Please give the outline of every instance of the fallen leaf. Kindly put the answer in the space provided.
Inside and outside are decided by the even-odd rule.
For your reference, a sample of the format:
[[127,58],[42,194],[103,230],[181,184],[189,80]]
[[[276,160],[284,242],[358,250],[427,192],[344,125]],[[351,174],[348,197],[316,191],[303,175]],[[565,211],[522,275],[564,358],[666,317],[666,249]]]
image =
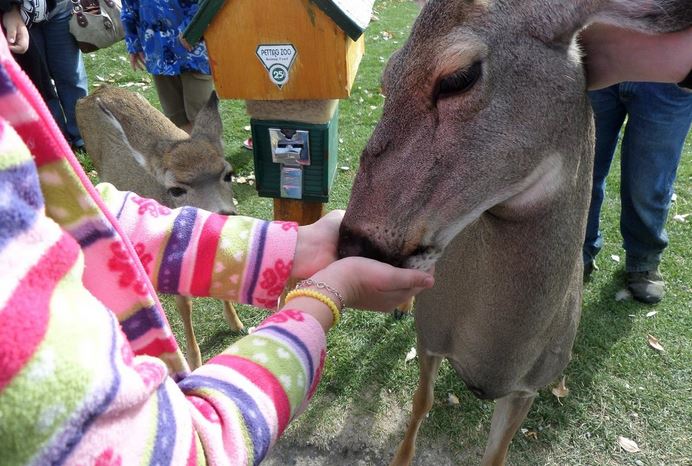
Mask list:
[[248,178],[240,176],[242,177],[237,177],[235,181],[236,181],[237,184],[245,184],[247,183],[247,179]]
[[621,289],[616,293],[615,298],[616,301],[621,301],[630,299],[632,297],[631,292],[627,289]]
[[95,77],[97,81],[101,81],[101,82],[105,81],[105,78],[102,77],[98,75],[95,76]]
[[660,352],[664,352],[665,351],[663,347],[660,343],[658,339],[651,335],[647,335],[648,343],[652,348]]
[[522,432],[525,437],[528,438],[535,440],[539,439],[538,438],[538,433],[534,431],[526,429],[522,429]]
[[350,169],[350,167],[346,166],[341,166],[340,169],[342,171],[349,171]]
[[620,261],[620,256],[618,255],[612,255],[610,256],[613,261],[617,263],[621,262]]
[[673,193],[671,197],[671,202],[675,202],[677,199],[677,194],[675,193]]
[[557,386],[553,387],[551,391],[558,399],[566,397],[569,393],[569,389],[565,386],[566,376],[563,376],[562,380],[560,382]]
[[636,442],[626,437],[618,436],[617,441],[621,448],[626,451],[630,453],[636,453],[641,451]]
[[647,313],[646,315],[647,319],[648,317],[652,317],[657,314],[657,311],[651,311]]
[[256,327],[249,327],[248,330],[248,334],[253,334],[256,329]]
[[680,223],[684,223],[686,222],[686,218],[691,214],[678,214],[673,217],[673,220],[678,222]]
[[449,405],[459,405],[460,403],[460,399],[459,401],[458,397],[451,393],[450,394],[449,392],[447,401]]
[[405,360],[405,362],[408,362],[412,360],[416,357],[417,354],[416,349],[414,346],[406,355]]
[[243,129],[246,131],[250,131],[251,130],[251,126],[249,125],[246,126],[245,125]]

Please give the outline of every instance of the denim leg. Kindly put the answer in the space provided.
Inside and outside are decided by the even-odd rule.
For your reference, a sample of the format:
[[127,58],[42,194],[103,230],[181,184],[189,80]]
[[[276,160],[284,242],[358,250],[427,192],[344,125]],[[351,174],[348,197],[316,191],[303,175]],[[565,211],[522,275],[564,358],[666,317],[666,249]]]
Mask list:
[[69,21],[71,14],[71,3],[67,1],[59,1],[51,17],[45,22],[40,24],[45,38],[45,51],[47,63],[58,93],[63,117],[56,116],[57,109],[50,108],[58,122],[62,119],[68,140],[75,145],[82,145],[83,143],[76,121],[75,111],[77,100],[87,95],[87,77],[81,53],[78,48],[76,41],[69,31]]
[[628,112],[628,119],[623,137],[621,159],[622,172],[621,193],[622,211],[620,225],[626,257],[626,271],[631,272],[654,270],[660,262],[662,253],[668,243],[665,227],[673,191],[673,186],[684,143],[692,121],[692,93],[685,91],[673,84],[641,83],[623,83],[622,96]]
[[[45,102],[53,117],[53,118],[63,134],[66,134],[65,125],[65,121],[60,102],[54,88],[52,92],[48,95],[44,96]],[[44,22],[35,24],[29,29],[30,41],[36,48],[41,60],[47,64],[46,50],[45,45],[46,39],[43,28]],[[48,80],[53,80],[49,73]],[[52,81],[50,86],[53,86]]]
[[613,159],[615,149],[617,145],[620,129],[625,118],[626,111],[619,98],[619,89],[618,84],[601,90],[589,92],[591,103],[594,113],[596,133],[595,148],[595,155],[591,201],[587,221],[586,233],[583,248],[583,258],[585,264],[593,260],[603,246],[603,240],[599,227],[599,221],[600,213],[605,194],[606,179]]

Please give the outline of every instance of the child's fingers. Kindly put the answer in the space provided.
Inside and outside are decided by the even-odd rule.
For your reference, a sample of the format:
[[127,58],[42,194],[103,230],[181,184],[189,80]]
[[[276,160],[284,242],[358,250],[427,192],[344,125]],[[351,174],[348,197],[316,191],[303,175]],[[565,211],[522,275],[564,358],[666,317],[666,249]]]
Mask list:
[[405,292],[417,288],[423,289],[432,287],[434,283],[434,277],[426,273],[416,270],[391,267],[385,284],[386,288],[393,291],[398,290]]

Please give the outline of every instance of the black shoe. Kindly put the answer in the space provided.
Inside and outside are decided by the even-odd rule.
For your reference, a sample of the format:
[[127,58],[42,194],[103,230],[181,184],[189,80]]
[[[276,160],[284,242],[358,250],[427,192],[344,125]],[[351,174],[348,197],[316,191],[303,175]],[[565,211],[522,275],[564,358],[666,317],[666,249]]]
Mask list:
[[597,268],[594,261],[592,260],[591,260],[585,263],[584,264],[583,275],[583,279],[584,283],[589,281],[594,270],[597,270]]
[[660,302],[665,293],[665,286],[663,278],[657,269],[653,270],[640,272],[627,272],[626,276],[628,289],[632,294],[633,298],[641,302],[649,304],[654,304]]

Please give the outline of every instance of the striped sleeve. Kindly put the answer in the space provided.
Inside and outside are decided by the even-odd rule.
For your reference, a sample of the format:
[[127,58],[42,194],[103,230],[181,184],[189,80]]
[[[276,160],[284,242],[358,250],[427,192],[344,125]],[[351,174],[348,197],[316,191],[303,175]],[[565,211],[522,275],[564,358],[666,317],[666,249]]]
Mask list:
[[80,464],[243,465],[258,464],[294,417],[303,410],[319,381],[325,357],[326,338],[322,328],[312,316],[286,309],[265,320],[252,335],[245,337],[176,385],[161,359],[143,355],[136,357],[115,316],[84,287],[85,264],[83,253],[75,239],[45,215],[37,174],[29,154],[17,135],[0,120],[0,263],[0,407],[0,418],[12,422],[0,422],[0,447],[3,465],[44,464]]
[[202,443],[207,458],[227,458],[230,465],[258,464],[264,459],[271,447],[293,419],[303,411],[315,391],[321,375],[326,354],[326,337],[319,323],[312,317],[299,311],[285,309],[264,321],[253,334],[240,340],[179,383],[188,401],[197,409],[193,416],[193,423]]
[[97,187],[107,206],[116,216],[132,242],[152,282],[158,291],[189,296],[207,296],[269,308],[275,308],[279,297],[290,275],[297,238],[297,225],[289,222],[268,222],[241,216],[224,216],[189,207],[169,209],[152,200],[139,197],[135,193],[119,191],[111,185],[104,183]]

